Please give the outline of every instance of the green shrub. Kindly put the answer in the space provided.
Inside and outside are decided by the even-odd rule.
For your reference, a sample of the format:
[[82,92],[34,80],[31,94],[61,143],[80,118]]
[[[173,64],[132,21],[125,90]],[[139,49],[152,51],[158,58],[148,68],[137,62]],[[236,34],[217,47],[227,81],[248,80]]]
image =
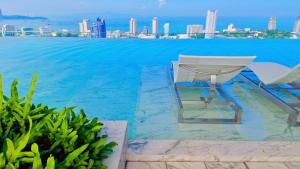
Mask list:
[[99,169],[108,168],[101,162],[113,152],[113,148],[117,145],[115,142],[106,142],[107,135],[100,135],[99,132],[103,129],[103,124],[99,122],[97,117],[90,122],[82,109],[77,115],[73,107],[67,108],[57,112],[55,108],[49,108],[45,105],[35,105],[31,103],[37,79],[37,75],[35,73],[29,91],[26,98],[19,97],[17,87],[18,82],[15,80],[11,86],[11,96],[8,97],[3,94],[2,85],[2,78],[0,74],[0,169],[28,168],[37,169],[60,169],[64,168],[87,169]]

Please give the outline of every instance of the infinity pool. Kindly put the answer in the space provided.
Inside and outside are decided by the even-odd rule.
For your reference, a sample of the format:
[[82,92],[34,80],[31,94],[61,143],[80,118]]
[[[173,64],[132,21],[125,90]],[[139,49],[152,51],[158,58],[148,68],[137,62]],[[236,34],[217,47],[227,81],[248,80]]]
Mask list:
[[[286,122],[288,115],[267,99],[254,91],[248,84],[242,82],[237,78],[225,85],[226,90],[236,98],[244,110],[242,121],[242,125],[226,125],[178,124],[177,120],[178,110],[176,106],[170,85],[169,76],[169,70],[170,62],[177,59],[179,54],[204,55],[257,55],[257,61],[274,61],[289,66],[293,66],[300,62],[300,40],[170,40],[107,40],[72,38],[0,38],[0,71],[3,75],[5,82],[5,90],[7,95],[12,79],[19,79],[20,94],[25,95],[28,89],[32,75],[36,71],[39,76],[38,83],[34,99],[34,103],[45,103],[59,108],[76,105],[86,111],[89,116],[107,120],[129,120],[129,139],[186,139],[219,140],[300,140],[300,128],[288,127]],[[201,105],[187,108],[189,113],[194,116],[209,117],[220,117],[229,116],[233,114],[218,96],[209,107],[205,108]],[[184,97],[200,97],[200,91],[181,91]]]

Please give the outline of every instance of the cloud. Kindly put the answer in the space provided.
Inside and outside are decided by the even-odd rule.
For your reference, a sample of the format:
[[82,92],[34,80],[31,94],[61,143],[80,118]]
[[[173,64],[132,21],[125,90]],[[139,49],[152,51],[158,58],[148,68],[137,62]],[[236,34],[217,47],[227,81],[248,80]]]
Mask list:
[[166,5],[167,1],[168,0],[158,0],[159,4],[159,7],[161,7],[165,5]]

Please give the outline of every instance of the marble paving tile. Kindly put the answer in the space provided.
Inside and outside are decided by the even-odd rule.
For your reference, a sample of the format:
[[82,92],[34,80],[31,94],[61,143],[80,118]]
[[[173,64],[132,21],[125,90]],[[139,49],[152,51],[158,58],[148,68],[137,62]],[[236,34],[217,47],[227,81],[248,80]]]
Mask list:
[[125,167],[126,159],[127,139],[127,121],[102,121],[104,125],[104,127],[100,134],[108,134],[108,141],[113,141],[117,142],[118,146],[115,148],[113,154],[107,159],[103,162],[108,166],[109,169],[124,169]]
[[284,163],[286,164],[286,167],[287,165],[289,169],[300,169],[300,162],[292,162],[288,163]]
[[202,162],[167,162],[167,169],[206,169],[205,164]]
[[247,165],[249,169],[289,169],[284,163],[268,162],[247,162],[246,165]]
[[162,162],[128,162],[126,168],[127,169],[167,169],[166,167],[166,163]]
[[148,141],[134,141],[130,143],[128,148],[126,157],[128,161],[149,161],[190,162],[196,162],[207,161],[216,162],[220,161],[235,162],[247,161],[260,162],[271,162],[282,161],[289,162],[300,161],[300,142],[262,142],[240,141],[189,141],[167,140],[152,140]]
[[225,162],[227,163],[221,162],[207,162],[205,163],[207,168],[208,169],[247,169],[245,165],[242,163],[235,163]]

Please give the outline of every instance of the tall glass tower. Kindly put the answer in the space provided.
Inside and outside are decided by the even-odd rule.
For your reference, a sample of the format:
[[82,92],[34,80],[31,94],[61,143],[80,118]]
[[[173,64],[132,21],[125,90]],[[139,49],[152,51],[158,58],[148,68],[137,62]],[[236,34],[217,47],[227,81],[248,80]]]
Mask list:
[[0,18],[2,18],[2,10],[0,8]]
[[98,16],[97,21],[97,36],[100,38],[106,38],[106,26],[105,21],[102,17],[101,20]]

